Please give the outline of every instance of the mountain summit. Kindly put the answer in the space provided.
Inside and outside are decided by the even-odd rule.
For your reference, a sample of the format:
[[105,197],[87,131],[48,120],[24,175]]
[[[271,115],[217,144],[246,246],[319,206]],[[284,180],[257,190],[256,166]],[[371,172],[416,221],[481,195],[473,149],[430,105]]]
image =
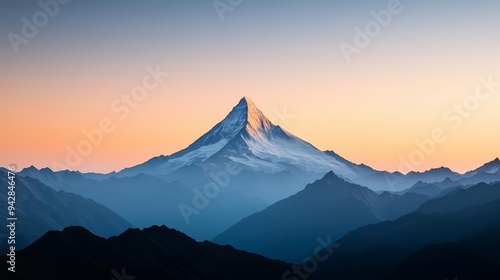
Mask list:
[[248,97],[243,97],[224,119],[186,148],[169,156],[160,156],[140,165],[120,171],[121,175],[135,175],[142,172],[157,175],[172,173],[182,167],[202,162],[207,162],[218,164],[222,161],[241,164],[244,169],[267,173],[275,173],[284,171],[291,167],[307,172],[322,174],[332,170],[338,175],[350,178],[356,177],[355,166],[347,161],[342,161],[326,154],[305,141],[293,135],[271,122]]
[[248,97],[243,97],[239,102],[226,117],[208,132],[202,136],[187,148],[190,149],[196,149],[204,146],[216,144],[224,140],[228,142],[244,129],[249,135],[260,135],[271,129],[273,125]]
[[258,135],[263,132],[270,130],[273,125],[265,116],[255,105],[251,100],[245,97],[240,100],[239,106],[242,103],[246,105],[247,113],[247,120],[245,128],[246,132],[254,136]]

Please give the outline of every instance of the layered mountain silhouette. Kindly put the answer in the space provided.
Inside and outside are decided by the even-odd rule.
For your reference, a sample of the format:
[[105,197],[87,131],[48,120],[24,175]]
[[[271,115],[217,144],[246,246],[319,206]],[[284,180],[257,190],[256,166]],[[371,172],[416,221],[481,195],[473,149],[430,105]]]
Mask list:
[[[154,226],[143,230],[135,229],[130,229],[120,235],[106,239],[94,235],[82,227],[69,227],[61,231],[50,231],[34,243],[25,249],[17,253],[17,262],[19,266],[14,274],[2,268],[2,279],[21,279],[25,280],[52,279],[56,280],[79,279],[177,279],[181,280],[196,279],[280,279],[285,271],[291,269],[291,264],[280,261],[271,260],[261,256],[237,250],[229,246],[221,246],[208,242],[199,243],[182,233],[164,226]],[[6,256],[1,256],[2,263],[6,263]]]
[[[362,227],[350,232],[334,242],[342,245],[318,269],[315,275],[319,279],[387,279],[393,270],[396,275],[406,275],[420,258],[421,253],[416,253],[421,249],[427,252],[426,246],[479,238],[490,230],[500,227],[500,183],[492,184],[481,183],[468,189],[459,189],[442,197],[431,200],[425,203],[416,211],[395,220]],[[469,279],[463,276],[460,269],[446,264],[457,264],[448,256],[447,262],[441,262],[442,268],[435,273],[431,269],[440,264],[434,264],[427,272],[416,273],[422,275],[428,273],[434,276],[428,279],[436,279],[441,276],[441,272],[449,273],[455,268],[454,273],[447,274],[452,280],[456,276],[460,279]],[[468,253],[481,255],[481,247],[477,247],[477,253],[473,247]],[[487,279],[482,277],[479,270],[476,279]],[[435,255],[433,260],[439,260],[439,255]],[[483,267],[489,267],[491,263],[485,263]],[[410,258],[415,252],[415,258]],[[428,269],[421,266],[422,270]],[[469,267],[473,266],[472,262]]]
[[426,195],[430,197],[436,197],[444,195],[449,192],[457,188],[464,188],[468,187],[463,185],[459,182],[455,181],[449,178],[448,178],[440,182],[428,183],[419,181],[408,189],[398,192],[393,192],[396,194],[402,194],[411,193],[422,194]]
[[426,195],[408,194],[402,196],[386,193],[378,194],[365,187],[353,184],[337,176],[333,172],[329,172],[322,179],[315,182],[296,194],[274,204],[262,211],[247,217],[216,237],[213,241],[222,244],[228,244],[247,251],[259,253],[269,257],[299,263],[312,255],[319,238],[336,240],[348,232],[358,227],[383,221],[394,219],[414,211],[423,203],[429,199]]
[[[38,179],[50,181],[55,189],[68,191],[89,198],[105,205],[135,225],[141,227],[147,227],[157,224],[165,224],[182,231],[199,240],[210,239],[244,217],[261,210],[271,203],[266,200],[256,198],[256,196],[262,197],[269,196],[288,185],[298,184],[288,172],[273,174],[262,174],[256,177],[254,173],[247,171],[240,171],[237,176],[230,176],[230,185],[220,185],[218,179],[225,180],[226,177],[216,177],[218,173],[227,169],[218,170],[206,165],[185,167],[193,172],[191,176],[186,176],[188,183],[184,183],[179,180],[169,182],[156,176],[141,174],[130,177],[113,177],[102,180],[98,180],[85,178],[74,172],[70,178],[70,172],[66,172],[59,177],[60,172],[56,173],[45,169]],[[220,187],[220,192],[217,196],[209,198],[204,195],[205,186],[215,186]],[[31,167],[30,173],[37,174],[36,169]],[[180,211],[180,207],[186,207],[186,214]],[[215,175],[216,181],[211,178],[211,174]],[[28,174],[21,171],[20,175]],[[197,212],[187,212],[191,210]]]
[[[30,244],[39,238],[45,233],[50,230],[60,230],[66,227],[74,225],[84,226],[97,235],[105,237],[119,234],[133,226],[131,224],[115,213],[106,207],[93,201],[74,194],[61,191],[56,191],[37,180],[30,177],[23,177],[17,176],[15,192],[16,192],[16,215],[17,219],[16,226],[16,248],[20,249]],[[8,187],[7,174],[4,170],[0,170],[0,184]],[[7,207],[0,207],[0,216],[5,220],[9,217]],[[7,193],[8,189],[5,187],[0,190],[0,197],[1,201],[7,201]],[[0,227],[0,234],[7,234],[9,229],[6,226]],[[3,254],[8,246],[1,246]]]

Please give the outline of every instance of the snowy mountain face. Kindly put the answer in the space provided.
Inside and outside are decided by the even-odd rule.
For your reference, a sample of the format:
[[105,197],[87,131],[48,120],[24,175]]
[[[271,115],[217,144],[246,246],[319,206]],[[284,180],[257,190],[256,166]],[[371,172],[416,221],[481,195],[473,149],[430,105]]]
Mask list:
[[156,164],[145,163],[134,172],[135,167],[121,171],[129,175],[136,174],[142,172],[153,174],[168,174],[184,166],[201,162],[220,162],[220,160],[230,161],[250,170],[268,173],[275,173],[283,171],[292,166],[306,172],[325,173],[332,170],[338,175],[348,177],[355,177],[356,173],[351,166],[319,150],[310,144],[291,134],[280,127],[273,124],[268,119],[255,105],[250,99],[244,97],[239,102],[223,120],[185,149],[163,159],[155,158]]

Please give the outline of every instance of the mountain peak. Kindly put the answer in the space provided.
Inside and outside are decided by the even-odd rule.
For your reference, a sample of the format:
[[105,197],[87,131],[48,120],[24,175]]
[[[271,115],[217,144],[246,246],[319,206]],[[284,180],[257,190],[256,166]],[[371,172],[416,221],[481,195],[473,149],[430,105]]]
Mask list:
[[25,168],[21,171],[27,170],[25,171],[39,171],[39,169],[38,169],[33,165],[30,166]]
[[313,183],[305,187],[307,188],[310,186],[327,186],[329,187],[333,185],[338,186],[349,182],[346,181],[340,177],[332,171],[330,171],[320,179],[317,180]]
[[243,97],[235,107],[231,111],[222,122],[221,122],[214,128],[213,132],[217,134],[222,134],[223,138],[229,140],[235,136],[240,131],[244,129],[252,136],[260,135],[261,133],[270,129],[272,124],[266,116],[260,111],[252,100],[247,97]]
[[341,179],[340,177],[335,174],[331,169],[330,171],[323,176],[323,179]]
[[254,108],[256,107],[253,101],[249,98],[245,96],[242,98],[241,99],[238,104],[242,104],[247,106],[249,108],[253,107]]
[[263,134],[263,132],[270,130],[272,124],[248,97],[243,97],[233,109],[229,113],[226,117],[209,131],[198,139],[185,150],[180,152],[185,153],[201,147],[208,147],[204,153],[207,158],[219,150],[241,132],[245,130],[250,136],[255,137]]
[[448,172],[448,171],[452,172],[452,170],[450,168],[443,166],[436,168],[432,168],[428,171],[432,171],[436,172],[440,171],[444,171]]
[[246,127],[245,127],[247,131],[250,135],[255,136],[259,135],[261,132],[269,130],[273,124],[269,120],[256,106],[249,98],[243,97],[240,102],[244,102],[246,105]]

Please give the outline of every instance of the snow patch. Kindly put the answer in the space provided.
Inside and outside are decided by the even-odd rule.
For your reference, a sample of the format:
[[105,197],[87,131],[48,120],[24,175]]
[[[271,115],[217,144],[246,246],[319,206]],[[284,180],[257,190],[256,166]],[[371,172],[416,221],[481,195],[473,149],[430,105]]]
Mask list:
[[163,172],[172,172],[181,167],[187,165],[191,164],[195,162],[201,162],[206,160],[219,151],[229,142],[224,139],[216,143],[209,145],[203,146],[197,149],[187,153],[179,157],[169,159],[169,160],[158,167]]
[[248,139],[243,138],[250,151],[257,157],[262,160],[253,160],[253,166],[259,165],[262,170],[268,167],[262,162],[269,162],[277,164],[282,163],[295,166],[305,171],[318,173],[332,171],[343,176],[355,175],[353,171],[347,166],[322,152],[306,142],[294,137],[288,139],[276,137],[272,138],[261,136]]

